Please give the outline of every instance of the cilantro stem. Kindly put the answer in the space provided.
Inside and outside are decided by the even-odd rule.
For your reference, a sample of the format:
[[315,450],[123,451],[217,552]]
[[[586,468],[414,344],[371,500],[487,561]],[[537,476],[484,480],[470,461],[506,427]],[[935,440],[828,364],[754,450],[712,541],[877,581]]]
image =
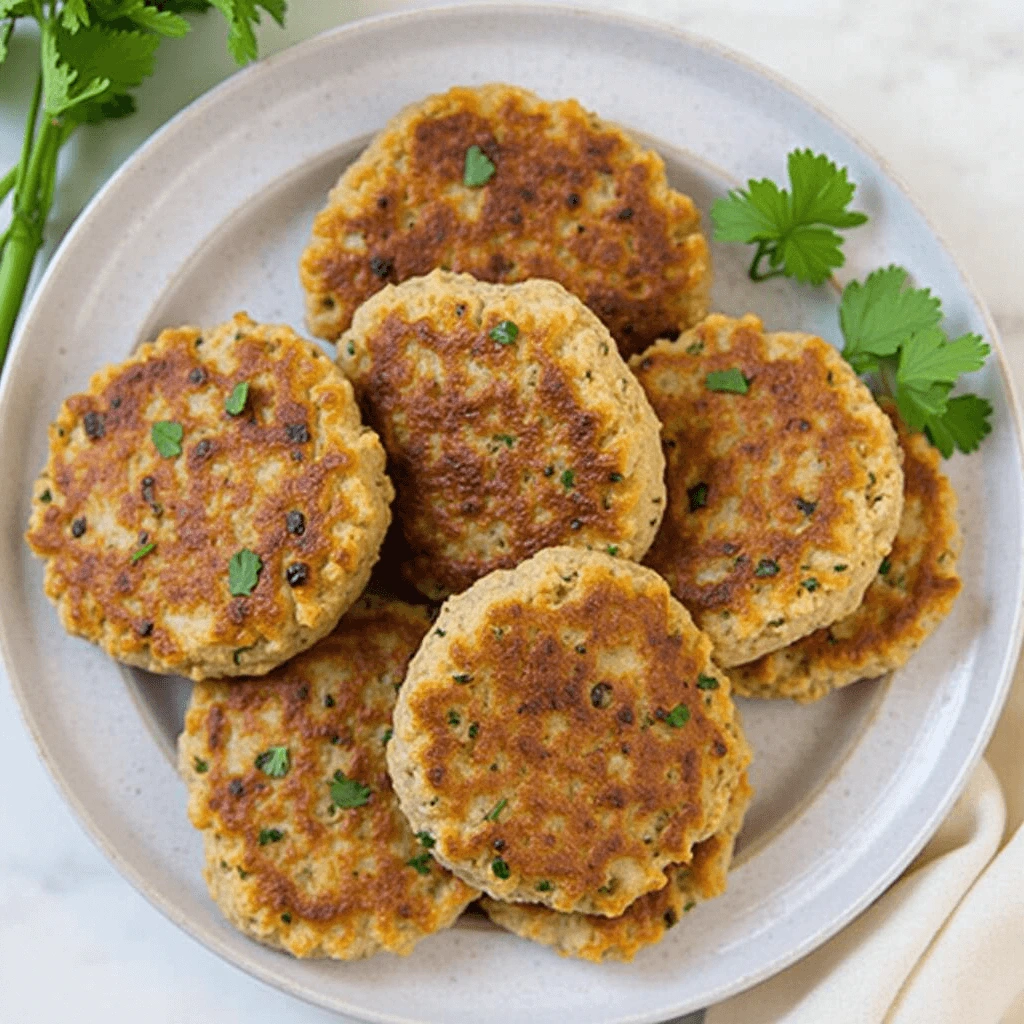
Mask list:
[[781,268],[763,273],[760,272],[759,267],[762,260],[771,253],[773,248],[771,244],[763,241],[758,243],[758,247],[753,258],[750,266],[748,272],[750,279],[756,282],[762,281],[781,276],[784,274],[784,269]]
[[13,188],[17,180],[18,174],[18,167],[16,166],[11,168],[9,172],[2,178],[0,178],[0,202],[2,202]]

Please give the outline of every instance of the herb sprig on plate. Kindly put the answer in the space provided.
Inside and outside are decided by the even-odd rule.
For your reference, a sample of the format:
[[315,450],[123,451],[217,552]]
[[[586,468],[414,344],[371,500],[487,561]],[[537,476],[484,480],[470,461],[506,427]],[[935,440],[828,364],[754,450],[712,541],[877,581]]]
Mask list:
[[[913,431],[923,432],[947,459],[956,450],[973,453],[991,430],[991,403],[971,393],[951,396],[960,375],[981,369],[991,349],[978,334],[966,333],[951,341],[942,328],[941,300],[926,288],[908,287],[909,272],[898,265],[872,271],[863,282],[851,281],[843,291],[839,314],[844,346],[841,353],[857,373],[866,376],[875,394],[892,398],[904,423]],[[825,155],[797,149],[788,155],[789,189],[783,189],[768,179],[749,180],[747,189],[736,189],[714,203],[711,212],[716,239],[757,245],[748,273],[755,282],[783,275],[818,286],[845,262],[840,231],[866,223],[865,214],[847,209],[857,188],[846,172]],[[707,386],[713,390],[738,390],[724,386],[724,372],[708,376]],[[765,259],[770,270],[761,269]]]
[[129,116],[136,109],[132,91],[153,73],[155,53],[163,39],[184,37],[191,27],[181,14],[217,8],[229,23],[227,47],[237,64],[245,64],[259,56],[254,26],[260,23],[262,10],[280,25],[286,14],[285,0],[51,0],[0,0],[0,65],[6,58],[11,37],[22,21],[34,21],[38,27],[39,69],[27,115],[20,161],[7,172],[0,171],[0,201],[13,192],[11,223],[0,234],[0,363],[1,367],[54,199],[58,157],[65,144],[80,126]]

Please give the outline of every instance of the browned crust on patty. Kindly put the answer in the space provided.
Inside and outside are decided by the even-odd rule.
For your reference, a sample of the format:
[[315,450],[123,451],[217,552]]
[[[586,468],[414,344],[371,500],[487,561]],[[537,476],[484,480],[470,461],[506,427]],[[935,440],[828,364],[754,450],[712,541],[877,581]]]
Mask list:
[[[419,939],[450,924],[477,894],[431,859],[401,815],[388,778],[384,753],[396,691],[411,655],[431,623],[427,609],[366,597],[354,606],[333,633],[286,665],[259,679],[197,684],[179,744],[180,771],[190,788],[189,814],[193,824],[204,833],[207,856],[206,877],[212,894],[230,920],[253,938],[301,957],[358,958],[382,949],[407,954]],[[332,802],[331,781],[337,771],[371,789],[364,806],[337,809]],[[274,745],[288,748],[288,768],[282,777],[270,776],[255,763],[258,755]]]
[[[710,660],[710,644],[654,572],[604,554],[556,547],[540,553],[514,570],[493,573],[462,595],[449,600],[412,663],[395,713],[395,737],[387,755],[397,795],[413,826],[436,836],[435,855],[456,873],[498,899],[541,902],[558,910],[616,915],[643,893],[665,886],[665,865],[690,861],[693,845],[716,832],[749,754],[729,693],[729,682]],[[494,871],[497,856],[508,866],[507,879]]]
[[[585,111],[576,101],[546,102],[524,89],[495,83],[475,88],[457,87],[416,104],[398,115],[344,174],[314,223],[313,237],[300,262],[310,327],[318,336],[333,340],[346,330],[357,307],[381,287],[443,267],[497,283],[542,278],[557,280],[583,300],[605,323],[626,355],[695,323],[706,311],[711,276],[707,244],[692,200],[668,187],[662,158],[636,144],[622,130]],[[463,185],[465,153],[476,144],[496,165],[494,177],[479,189]]]
[[[50,429],[50,457],[36,485],[27,540],[34,553],[46,560],[45,588],[68,631],[99,643],[113,658],[158,672],[187,674],[195,678],[265,672],[327,633],[364,586],[390,518],[391,485],[384,472],[385,454],[375,434],[361,423],[351,386],[326,356],[286,327],[258,325],[243,314],[205,334],[193,326],[167,330],[123,363],[97,372],[86,392],[68,398]],[[263,561],[256,586],[248,596],[231,596],[228,563],[245,546]],[[181,424],[181,455],[162,457],[150,433],[156,421]],[[250,383],[243,414],[230,416],[223,404],[239,382]],[[291,586],[285,574],[296,563],[306,567],[302,583]],[[302,513],[302,533],[288,529],[288,512]]]
[[733,670],[731,677],[737,692],[745,696],[770,698],[789,697],[801,702],[815,701],[835,689],[863,678],[872,678],[901,667],[949,613],[962,587],[955,567],[962,542],[956,515],[957,497],[942,469],[939,454],[923,434],[908,431],[891,408],[887,409],[897,428],[904,453],[905,496],[901,524],[892,548],[866,592],[862,603],[852,615],[779,651]]
[[717,832],[694,847],[692,861],[686,866],[671,866],[665,871],[668,882],[662,889],[647,894],[634,901],[620,916],[611,918],[598,915],[564,914],[535,904],[505,903],[484,897],[480,904],[491,920],[521,937],[553,947],[559,955],[599,962],[614,960],[630,962],[642,948],[655,944],[701,901],[711,899],[725,892],[736,839],[753,793],[745,771],[733,793],[725,820]]
[[[362,307],[339,347],[339,363],[352,381],[367,418],[383,439],[397,491],[396,511],[410,550],[406,573],[425,595],[435,598],[462,589],[495,568],[510,568],[542,548],[562,544],[616,551],[621,557],[639,559],[650,545],[663,515],[665,495],[658,420],[603,325],[584,305],[553,281],[532,281],[510,286],[482,283],[469,276],[438,271],[381,292]],[[507,321],[516,325],[515,340],[503,345],[489,333]]]
[[[803,334],[766,333],[760,320],[751,315],[735,319],[714,314],[673,342],[661,341],[630,362],[663,425],[668,503],[662,526],[644,562],[662,574],[714,643],[716,660],[727,667],[753,660],[851,612],[857,605],[896,533],[902,502],[901,454],[891,424],[847,363],[822,339]],[[707,385],[708,373],[739,369],[750,382],[746,395],[711,390]]]

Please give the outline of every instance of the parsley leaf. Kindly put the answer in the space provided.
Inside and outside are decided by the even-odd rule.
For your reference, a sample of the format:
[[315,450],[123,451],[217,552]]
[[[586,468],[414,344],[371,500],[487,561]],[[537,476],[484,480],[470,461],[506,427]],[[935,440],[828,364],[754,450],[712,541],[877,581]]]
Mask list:
[[495,805],[485,816],[485,820],[493,822],[497,822],[500,815],[508,803],[507,798],[501,798]]
[[256,586],[263,564],[259,556],[247,548],[243,548],[234,554],[229,562],[229,591],[232,596],[248,596]]
[[515,323],[509,320],[504,320],[500,322],[488,332],[488,337],[502,345],[509,345],[514,343],[519,333],[519,328]]
[[[746,189],[731,190],[726,198],[716,200],[711,209],[715,240],[758,244],[748,273],[754,281],[783,275],[814,284],[823,283],[835,268],[843,265],[842,238],[835,229],[852,228],[868,220],[863,213],[847,210],[856,186],[848,180],[846,168],[840,169],[823,154],[815,154],[808,150],[795,150],[788,155],[789,192],[768,179],[750,180]],[[766,257],[771,270],[763,272],[759,268]]]
[[342,771],[338,770],[334,774],[333,780],[329,783],[331,797],[334,805],[340,809],[350,809],[363,806],[368,803],[372,790],[355,779],[347,778]]
[[913,431],[924,431],[933,445],[947,458],[957,449],[972,453],[990,431],[991,406],[987,401],[971,394],[949,397],[959,375],[981,369],[991,348],[976,334],[968,333],[950,342],[940,325],[942,318],[941,301],[926,288],[907,287],[908,272],[901,267],[891,266],[871,273],[862,285],[854,280],[844,290],[839,315],[845,343],[842,355],[858,373],[872,373],[874,389],[893,398],[902,421]]
[[749,390],[750,381],[739,368],[731,368],[723,371],[715,371],[708,373],[705,379],[705,385],[707,389],[716,392],[724,392],[745,395]]
[[478,145],[472,145],[467,150],[465,155],[463,183],[467,187],[480,187],[486,184],[496,173],[496,166],[487,156]]
[[226,412],[232,416],[238,416],[243,412],[248,399],[249,389],[249,383],[244,381],[235,385],[229,396],[225,399],[224,406]]
[[688,722],[690,718],[690,712],[688,707],[681,703],[677,705],[666,715],[665,720],[670,727],[679,728]]
[[842,355],[859,374],[878,370],[877,357],[895,354],[905,339],[915,333],[938,325],[942,318],[940,300],[927,289],[904,288],[908,275],[906,270],[896,265],[869,273],[863,284],[853,281],[844,288],[840,310],[840,321],[845,343]]
[[262,846],[277,842],[284,838],[284,832],[275,828],[262,829],[259,834],[258,839],[259,845]]
[[287,774],[290,767],[290,758],[288,746],[273,746],[256,756],[254,763],[256,768],[272,778],[280,778]]
[[137,562],[153,551],[156,547],[156,542],[149,542],[138,549],[133,553],[130,560],[132,564]]
[[256,59],[258,55],[258,48],[253,26],[261,23],[260,7],[282,27],[287,5],[285,0],[211,0],[213,6],[219,9],[229,24],[228,49],[237,64],[243,65]]
[[172,421],[156,421],[151,428],[151,438],[160,455],[166,458],[179,456],[182,452],[181,443],[183,436],[183,429],[180,423]]
[[433,857],[428,853],[424,852],[417,855],[406,862],[406,866],[412,867],[418,874],[426,876],[430,874],[430,867]]

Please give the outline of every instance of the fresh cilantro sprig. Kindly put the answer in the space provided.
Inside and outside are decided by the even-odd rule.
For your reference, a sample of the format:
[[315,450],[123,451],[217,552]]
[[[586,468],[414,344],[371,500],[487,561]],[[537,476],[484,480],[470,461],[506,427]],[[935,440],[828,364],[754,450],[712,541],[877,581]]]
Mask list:
[[[786,275],[816,285],[823,283],[845,261],[841,248],[843,239],[836,229],[847,229],[866,223],[866,214],[847,209],[857,187],[848,180],[846,169],[837,167],[827,156],[806,150],[795,150],[788,155],[789,190],[782,189],[769,179],[749,180],[746,189],[731,190],[726,198],[716,200],[711,209],[715,240],[757,244],[748,275],[755,281]],[[770,270],[761,270],[766,259]]]
[[0,234],[0,360],[2,364],[53,202],[59,153],[80,126],[127,116],[136,110],[132,91],[153,73],[155,56],[162,39],[183,37],[191,27],[181,14],[218,8],[229,24],[228,49],[239,65],[255,59],[258,54],[254,26],[260,22],[262,11],[282,25],[286,9],[285,0],[94,0],[0,0],[0,65],[5,60],[11,36],[22,22],[34,21],[38,28],[39,70],[27,117],[20,161],[6,173],[0,172],[0,202],[13,192],[11,223]]
[[908,271],[895,265],[872,272],[862,284],[854,280],[844,288],[840,309],[840,321],[845,343],[842,354],[858,373],[870,375],[877,389],[895,400],[900,417],[911,430],[924,431],[933,445],[948,459],[956,448],[965,453],[974,452],[991,429],[992,405],[986,400],[972,394],[949,397],[960,375],[980,369],[991,349],[980,336],[969,332],[951,341],[940,326],[943,317],[940,300],[926,288],[907,287]]

